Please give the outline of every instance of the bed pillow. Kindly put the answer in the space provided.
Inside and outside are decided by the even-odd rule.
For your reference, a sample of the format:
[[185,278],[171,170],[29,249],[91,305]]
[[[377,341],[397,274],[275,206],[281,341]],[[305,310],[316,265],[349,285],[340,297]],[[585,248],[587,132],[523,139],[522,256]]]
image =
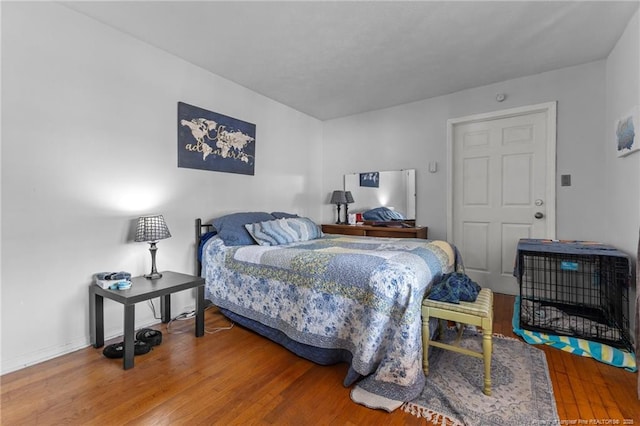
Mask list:
[[240,213],[235,213],[223,216],[212,221],[218,235],[223,241],[225,245],[229,246],[252,245],[256,243],[245,227],[246,224],[272,220],[276,218],[267,212],[242,212]]
[[299,216],[300,215],[283,212],[271,212],[271,215],[278,219],[285,218],[298,218]]
[[202,255],[205,243],[211,238],[215,236],[218,233],[215,231],[211,231],[204,234],[200,237],[200,242],[198,246],[198,261],[201,262],[202,260]]
[[303,217],[297,218],[284,218],[245,225],[248,232],[259,245],[271,246],[287,244],[295,242],[313,240],[321,237],[322,233],[320,227],[310,219]]
[[362,216],[365,220],[382,221],[401,220],[405,219],[403,215],[388,208],[384,207],[379,207],[364,212]]

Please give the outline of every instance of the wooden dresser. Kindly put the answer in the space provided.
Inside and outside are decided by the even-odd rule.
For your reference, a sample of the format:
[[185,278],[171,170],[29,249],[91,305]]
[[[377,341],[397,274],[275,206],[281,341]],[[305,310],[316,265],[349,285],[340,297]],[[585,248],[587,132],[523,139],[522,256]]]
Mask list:
[[405,238],[416,238],[427,239],[428,231],[428,227],[387,227],[381,226],[359,225],[329,224],[322,224],[322,231],[327,234],[335,234],[352,235],[376,237]]

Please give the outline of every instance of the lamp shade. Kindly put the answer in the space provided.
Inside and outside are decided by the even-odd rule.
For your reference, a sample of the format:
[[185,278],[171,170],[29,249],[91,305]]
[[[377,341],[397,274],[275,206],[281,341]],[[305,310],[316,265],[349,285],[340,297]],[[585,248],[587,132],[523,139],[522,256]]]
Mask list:
[[147,216],[139,217],[135,237],[135,242],[153,242],[171,237],[169,230],[162,215],[153,215],[151,216]]
[[342,204],[347,203],[347,200],[345,191],[338,190],[334,190],[336,191],[333,191],[330,203],[335,204]]
[[346,200],[345,203],[349,204],[354,202],[354,199],[352,195],[351,191],[347,191],[345,192],[345,196]]

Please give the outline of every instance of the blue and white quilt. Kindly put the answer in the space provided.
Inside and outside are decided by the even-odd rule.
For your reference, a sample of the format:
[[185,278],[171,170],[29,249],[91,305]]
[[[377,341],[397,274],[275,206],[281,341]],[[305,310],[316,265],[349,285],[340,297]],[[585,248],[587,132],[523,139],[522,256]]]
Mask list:
[[390,411],[421,394],[425,379],[422,369],[421,304],[426,291],[434,280],[456,269],[456,249],[444,241],[330,235],[314,240],[275,246],[227,246],[217,237],[211,238],[204,247],[202,258],[206,297],[218,306],[281,331],[294,341],[315,347],[347,350],[352,354],[351,369],[363,377],[352,391],[352,399],[361,404]]

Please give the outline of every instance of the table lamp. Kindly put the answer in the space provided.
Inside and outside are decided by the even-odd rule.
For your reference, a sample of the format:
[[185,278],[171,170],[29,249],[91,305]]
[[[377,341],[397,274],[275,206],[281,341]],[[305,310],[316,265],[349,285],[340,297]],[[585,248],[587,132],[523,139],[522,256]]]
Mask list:
[[340,217],[340,210],[341,204],[345,204],[347,201],[347,199],[345,191],[339,190],[334,190],[331,197],[330,203],[335,204],[337,209],[337,220],[336,224],[341,224]]
[[156,265],[156,253],[157,249],[156,244],[159,240],[171,237],[169,230],[162,215],[153,215],[151,216],[147,216],[139,217],[135,237],[135,242],[148,242],[150,246],[149,250],[151,254],[152,262],[152,269],[150,274],[143,275],[146,279],[157,279],[162,277],[162,274],[157,272]]

